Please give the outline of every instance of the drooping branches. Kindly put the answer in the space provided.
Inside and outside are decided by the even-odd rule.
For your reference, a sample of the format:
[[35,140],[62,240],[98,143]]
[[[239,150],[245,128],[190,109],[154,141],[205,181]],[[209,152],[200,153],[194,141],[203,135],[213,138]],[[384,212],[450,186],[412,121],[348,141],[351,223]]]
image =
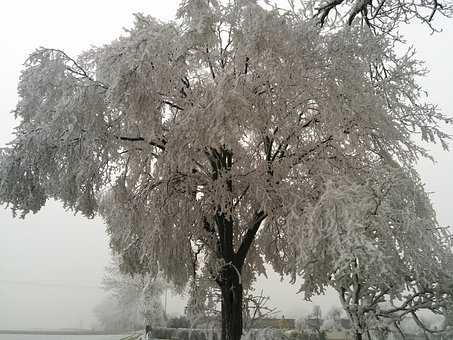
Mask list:
[[[310,254],[301,265],[306,274],[306,282],[301,286],[307,297],[313,292],[326,286],[332,286],[338,293],[343,307],[353,323],[358,338],[370,331],[396,330],[403,320],[409,316],[425,311],[445,316],[453,300],[453,291],[450,283],[453,271],[453,255],[448,230],[437,227],[433,210],[428,199],[416,177],[412,174],[408,174],[393,165],[391,168],[379,167],[374,170],[376,177],[370,176],[362,183],[350,184],[345,188],[333,183],[321,199],[315,213],[309,218],[321,228],[319,235],[313,231],[311,235],[314,248],[308,247],[303,250]],[[321,264],[325,270],[324,274],[316,272]],[[308,261],[313,258],[319,258],[313,263]]]

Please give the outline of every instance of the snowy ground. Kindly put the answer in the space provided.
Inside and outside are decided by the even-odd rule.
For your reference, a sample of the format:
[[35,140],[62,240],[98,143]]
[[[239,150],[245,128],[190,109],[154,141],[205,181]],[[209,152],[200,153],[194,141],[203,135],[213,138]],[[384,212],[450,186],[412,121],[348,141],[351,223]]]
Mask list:
[[0,340],[119,340],[125,337],[125,335],[38,335],[8,334],[0,334]]

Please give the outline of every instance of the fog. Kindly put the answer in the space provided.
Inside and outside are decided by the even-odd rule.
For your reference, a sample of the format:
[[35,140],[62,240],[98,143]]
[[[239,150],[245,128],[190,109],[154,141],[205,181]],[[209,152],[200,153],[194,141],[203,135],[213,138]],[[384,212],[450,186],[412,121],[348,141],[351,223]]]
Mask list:
[[[42,211],[23,220],[13,218],[11,212],[0,208],[0,329],[63,328],[90,328],[96,325],[92,310],[106,294],[100,287],[104,271],[110,260],[107,235],[102,220],[89,220],[65,211],[58,202],[49,202]],[[78,1],[77,5],[48,0],[32,2],[22,1],[2,2],[0,6],[0,89],[1,93],[0,110],[2,117],[0,128],[0,146],[12,139],[13,128],[16,124],[12,112],[17,101],[16,88],[22,64],[30,52],[40,46],[61,48],[71,55],[75,55],[91,45],[100,45],[108,42],[119,35],[124,27],[130,26],[133,19],[132,13],[140,11],[164,19],[173,18],[178,2],[174,0],[164,1]],[[437,104],[446,114],[453,115],[453,20],[440,20],[438,24],[445,31],[439,34],[431,35],[426,27],[411,27],[406,30],[408,40],[415,45],[419,58],[425,60],[431,72],[427,78],[419,80],[430,93],[430,101]],[[422,160],[418,167],[428,190],[431,194],[441,225],[450,225],[453,220],[451,201],[453,194],[453,154],[443,152],[439,147],[432,150],[438,163]],[[271,302],[287,317],[298,318],[311,309],[311,305],[303,300],[303,296],[295,294],[299,287],[280,281],[276,275],[270,275],[269,280],[261,279],[257,285],[258,292],[263,287],[264,293],[271,296]],[[170,294],[167,310],[169,314],[181,313],[183,309],[183,300]],[[330,293],[314,299],[314,303],[319,304],[326,310],[329,305],[338,303],[335,294]]]

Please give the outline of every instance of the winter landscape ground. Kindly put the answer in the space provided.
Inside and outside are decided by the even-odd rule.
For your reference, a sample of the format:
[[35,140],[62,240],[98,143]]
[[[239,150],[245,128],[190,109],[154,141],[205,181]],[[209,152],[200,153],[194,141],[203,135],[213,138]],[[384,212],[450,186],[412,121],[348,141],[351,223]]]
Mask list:
[[119,336],[113,335],[97,335],[91,336],[69,335],[36,335],[8,334],[0,334],[0,340],[120,340],[126,336],[123,335]]

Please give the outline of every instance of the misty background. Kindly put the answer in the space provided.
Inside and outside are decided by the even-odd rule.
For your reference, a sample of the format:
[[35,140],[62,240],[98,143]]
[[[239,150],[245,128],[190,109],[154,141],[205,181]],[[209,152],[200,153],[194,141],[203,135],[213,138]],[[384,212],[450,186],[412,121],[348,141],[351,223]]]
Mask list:
[[[27,216],[24,220],[12,217],[11,211],[0,208],[0,329],[65,328],[90,328],[97,325],[92,309],[107,295],[100,287],[105,267],[110,264],[111,257],[104,225],[100,219],[89,220],[64,210],[59,202],[49,202],[38,214]],[[167,21],[174,18],[179,0],[133,0],[117,2],[80,0],[75,3],[45,0],[35,2],[20,0],[0,3],[0,148],[13,138],[12,134],[16,123],[12,112],[18,100],[16,89],[23,63],[29,54],[35,49],[42,46],[62,49],[71,56],[75,56],[92,45],[101,45],[109,42],[123,33],[123,27],[130,27],[133,20],[132,13],[142,12]],[[405,28],[404,33],[408,42],[414,45],[419,59],[424,60],[431,73],[419,82],[429,93],[429,101],[435,104],[447,115],[453,116],[453,21],[438,17],[435,25],[444,32],[431,35],[428,28],[417,24]],[[422,159],[418,165],[421,177],[429,191],[441,225],[451,225],[453,221],[453,153],[443,152],[439,146],[431,149],[437,163]],[[271,297],[271,304],[282,312],[277,317],[298,318],[311,311],[313,304],[318,304],[326,312],[331,305],[338,304],[337,296],[331,292],[313,299],[312,304],[305,302],[302,295],[296,295],[299,285],[292,286],[270,272],[269,279],[261,278],[257,284],[256,289]],[[167,313],[171,315],[182,314],[185,300],[168,292]],[[453,135],[453,129],[450,125],[445,130]]]

